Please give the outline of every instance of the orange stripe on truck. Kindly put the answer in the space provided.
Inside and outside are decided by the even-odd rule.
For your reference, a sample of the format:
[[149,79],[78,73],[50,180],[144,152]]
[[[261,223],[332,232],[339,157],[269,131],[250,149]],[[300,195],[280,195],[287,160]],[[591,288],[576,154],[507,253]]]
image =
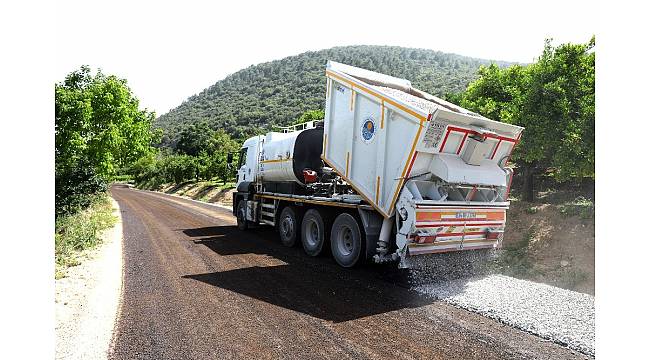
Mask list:
[[[474,221],[479,220],[484,221],[491,220],[489,221],[501,220],[505,220],[505,211],[483,212],[475,212],[473,218],[464,218],[460,217],[456,218],[457,212],[442,212],[423,211],[419,212],[416,212],[416,222],[436,221],[443,220],[443,216],[445,221]],[[464,210],[460,212],[471,212],[471,210]]]
[[441,213],[437,212],[416,212],[416,220],[417,222],[428,221],[440,220],[441,218]]

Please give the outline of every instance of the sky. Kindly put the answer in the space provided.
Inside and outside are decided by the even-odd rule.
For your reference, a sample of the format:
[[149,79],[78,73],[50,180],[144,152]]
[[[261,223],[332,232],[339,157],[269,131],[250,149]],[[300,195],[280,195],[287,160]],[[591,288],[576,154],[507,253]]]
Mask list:
[[389,45],[423,48],[487,59],[532,63],[541,52],[545,38],[552,38],[554,44],[569,42],[584,43],[596,32],[596,8],[588,1],[549,0],[541,2],[508,1],[351,1],[328,0],[314,1],[150,1],[77,1],[59,0],[56,5],[56,45],[55,81],[62,81],[68,73],[84,65],[125,78],[143,107],[162,115],[192,96],[232,73],[249,66],[311,51],[346,45]]

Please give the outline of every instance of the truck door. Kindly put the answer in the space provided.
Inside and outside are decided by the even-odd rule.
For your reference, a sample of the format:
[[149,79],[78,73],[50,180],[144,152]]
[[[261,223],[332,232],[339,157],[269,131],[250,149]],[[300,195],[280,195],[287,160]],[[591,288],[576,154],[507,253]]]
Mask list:
[[249,179],[248,172],[248,168],[246,162],[247,157],[248,149],[249,148],[245,147],[240,150],[239,157],[239,159],[237,169],[237,184],[238,184],[244,181],[250,181]]

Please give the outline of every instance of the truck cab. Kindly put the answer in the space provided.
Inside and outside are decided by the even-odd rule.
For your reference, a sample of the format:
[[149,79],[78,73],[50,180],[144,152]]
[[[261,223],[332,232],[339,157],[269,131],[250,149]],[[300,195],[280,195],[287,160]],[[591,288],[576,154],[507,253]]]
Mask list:
[[239,154],[239,161],[237,167],[237,188],[239,189],[240,185],[245,183],[246,187],[253,181],[257,175],[258,168],[257,163],[257,159],[259,151],[260,140],[261,136],[255,136],[246,140],[243,144]]

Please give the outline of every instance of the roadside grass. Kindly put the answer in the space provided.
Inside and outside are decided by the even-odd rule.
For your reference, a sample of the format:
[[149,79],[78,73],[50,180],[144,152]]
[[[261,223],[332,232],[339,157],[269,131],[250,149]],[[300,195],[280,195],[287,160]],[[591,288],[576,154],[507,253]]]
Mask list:
[[579,196],[573,200],[562,204],[558,206],[560,213],[566,217],[569,217],[578,215],[582,219],[588,219],[593,218],[595,209],[594,206],[594,202],[582,196]]
[[79,265],[82,251],[96,246],[101,243],[100,232],[116,224],[117,218],[112,214],[113,210],[109,195],[105,193],[100,195],[95,196],[90,206],[86,209],[71,215],[56,219],[55,230],[55,279],[64,278],[68,267]]
[[531,207],[527,207],[525,210],[527,214],[536,214],[538,211],[539,210],[538,207],[534,206],[529,206]]
[[125,174],[121,175],[117,175],[113,176],[112,181],[118,183],[132,183],[134,182],[134,178],[131,175]]

